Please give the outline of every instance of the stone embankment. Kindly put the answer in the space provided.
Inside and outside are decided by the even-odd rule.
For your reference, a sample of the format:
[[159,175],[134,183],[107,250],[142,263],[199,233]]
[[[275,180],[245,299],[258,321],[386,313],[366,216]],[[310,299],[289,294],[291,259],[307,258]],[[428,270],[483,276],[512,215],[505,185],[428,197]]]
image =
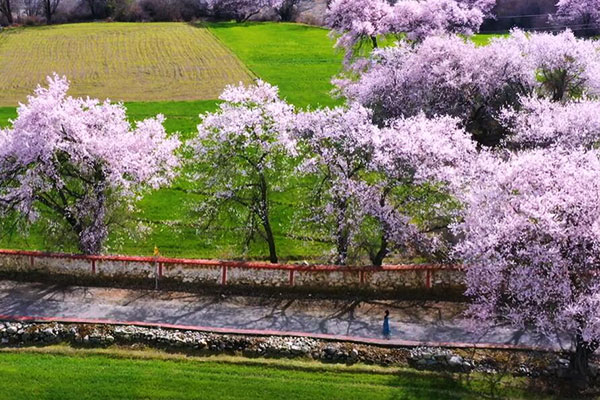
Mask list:
[[546,352],[518,352],[420,347],[391,347],[322,340],[304,337],[280,336],[258,336],[225,334],[144,327],[128,325],[0,322],[0,347],[41,346],[67,342],[74,346],[93,347],[124,346],[134,348],[149,347],[200,355],[223,353],[250,357],[281,358],[297,358],[318,360],[323,362],[352,364],[359,363],[387,366],[408,366],[419,369],[455,372],[511,373],[515,375],[536,377],[563,376],[567,373],[568,361],[558,354]]

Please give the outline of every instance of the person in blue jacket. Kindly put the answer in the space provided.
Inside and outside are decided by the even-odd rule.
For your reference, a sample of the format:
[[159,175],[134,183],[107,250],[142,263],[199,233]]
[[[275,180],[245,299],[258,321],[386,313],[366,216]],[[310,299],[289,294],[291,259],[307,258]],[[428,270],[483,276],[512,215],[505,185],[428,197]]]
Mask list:
[[389,322],[389,310],[386,310],[385,313],[383,324],[382,335],[383,333],[384,338],[389,339],[390,339],[391,333]]

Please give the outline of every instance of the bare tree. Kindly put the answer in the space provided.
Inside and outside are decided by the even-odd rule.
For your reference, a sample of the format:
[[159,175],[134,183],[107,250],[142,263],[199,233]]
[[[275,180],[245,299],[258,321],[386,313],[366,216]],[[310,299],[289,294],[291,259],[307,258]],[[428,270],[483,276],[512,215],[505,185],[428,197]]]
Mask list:
[[4,15],[5,16],[10,26],[13,22],[11,4],[10,0],[0,0],[0,14]]
[[41,0],[23,0],[23,12],[24,10],[26,16],[30,17],[35,16],[40,14],[42,6],[41,4]]
[[42,0],[42,6],[46,20],[47,24],[51,24],[52,22],[52,17],[56,12],[57,9],[60,2],[60,0]]
[[83,0],[82,3],[86,4],[90,11],[91,15],[93,19],[99,18],[103,18],[107,15],[108,1],[106,0]]
[[300,0],[283,0],[280,5],[276,9],[276,10],[280,17],[282,21],[292,21],[297,11],[297,6]]

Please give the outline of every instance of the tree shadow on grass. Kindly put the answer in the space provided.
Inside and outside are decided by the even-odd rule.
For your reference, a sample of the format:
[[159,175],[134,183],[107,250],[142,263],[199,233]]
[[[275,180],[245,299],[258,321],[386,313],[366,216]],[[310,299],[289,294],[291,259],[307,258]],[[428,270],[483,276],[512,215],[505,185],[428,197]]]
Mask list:
[[415,372],[405,371],[390,377],[389,386],[393,389],[389,400],[419,400],[428,399],[443,400],[466,399],[479,399],[483,398],[483,394],[476,391],[471,388],[468,383],[463,381],[460,377],[447,373],[421,372]]

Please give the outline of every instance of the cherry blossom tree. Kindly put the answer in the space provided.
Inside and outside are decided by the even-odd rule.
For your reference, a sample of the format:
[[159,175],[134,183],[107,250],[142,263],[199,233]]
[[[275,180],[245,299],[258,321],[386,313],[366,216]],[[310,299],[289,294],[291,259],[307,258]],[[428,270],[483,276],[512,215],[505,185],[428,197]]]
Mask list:
[[293,163],[286,146],[289,141],[286,137],[293,123],[294,108],[279,98],[278,89],[259,80],[256,86],[229,86],[219,98],[224,101],[216,112],[202,115],[202,122],[198,127],[198,135],[191,144],[193,151],[191,178],[198,190],[205,198],[196,209],[204,227],[224,218],[233,219],[234,225],[243,231],[247,238],[246,245],[258,235],[268,244],[270,262],[278,262],[271,212],[274,194],[285,189],[289,170],[293,170]]
[[600,87],[600,52],[596,43],[588,40],[577,39],[571,32],[564,32],[557,35],[546,33],[527,34],[521,31],[513,31],[510,37],[494,39],[488,46],[478,46],[458,36],[429,37],[417,46],[401,41],[394,46],[375,51],[365,69],[358,77],[344,75],[336,81],[341,94],[374,110],[375,121],[379,123],[391,118],[413,116],[422,112],[431,117],[438,115],[448,115],[459,118],[466,129],[484,145],[497,145],[507,133],[497,117],[502,109],[508,107],[518,109],[520,99],[529,96],[539,96],[556,101],[565,101],[583,96],[598,96]]
[[500,120],[510,133],[506,140],[506,145],[511,148],[521,149],[560,146],[564,148],[593,148],[600,140],[600,104],[599,100],[579,99],[568,102],[553,102],[546,98],[528,97],[519,99],[520,109],[509,108],[502,110]]
[[64,77],[54,76],[48,78],[48,87],[38,87],[28,101],[18,108],[18,117],[12,122],[12,126],[1,131],[0,160],[0,209],[3,217],[13,216],[19,224],[25,226],[36,220],[55,231],[50,235],[62,235],[56,229],[66,228],[63,232],[77,243],[80,251],[86,254],[98,254],[107,240],[110,227],[121,225],[123,215],[116,215],[122,211],[130,213],[135,210],[135,203],[146,188],[157,188],[170,182],[179,163],[174,153],[180,143],[176,135],[168,138],[162,125],[164,118],[160,115],[156,118],[138,122],[133,129],[127,120],[125,109],[122,105],[90,99],[67,97],[69,83]]
[[296,147],[303,157],[303,163],[298,167],[302,174],[312,174],[318,178],[314,189],[312,205],[310,212],[312,225],[334,239],[336,248],[335,264],[346,264],[351,248],[352,242],[364,217],[356,196],[365,188],[361,188],[359,175],[365,171],[372,157],[379,132],[378,128],[371,123],[369,111],[356,105],[349,109],[338,107],[334,109],[325,109],[302,113],[296,118],[295,127]]
[[370,185],[371,191],[363,190],[361,204],[366,214],[377,221],[380,228],[380,237],[376,253],[370,253],[371,261],[376,265],[381,265],[383,258],[393,251],[403,251],[411,250],[431,258],[437,255],[445,257],[448,250],[448,243],[444,242],[442,233],[447,230],[448,225],[459,217],[459,204],[454,197],[454,193],[461,190],[466,183],[469,175],[467,170],[473,163],[477,156],[476,146],[464,129],[460,128],[458,120],[448,117],[427,118],[423,113],[414,117],[394,120],[389,122],[387,127],[383,128],[369,169],[377,174],[380,179]]
[[366,48],[366,52],[365,56],[374,48],[378,48],[378,37],[390,33],[391,29],[390,23],[393,9],[387,0],[333,0],[329,5],[326,17],[326,23],[332,30],[332,35],[338,36],[336,47],[345,50],[346,57],[346,61],[349,65],[356,53],[360,53],[362,49]]
[[515,45],[503,41],[481,48],[457,36],[428,37],[422,44],[416,46],[400,41],[395,46],[375,51],[366,70],[358,78],[343,76],[335,81],[341,93],[348,98],[374,110],[374,119],[379,125],[389,119],[414,116],[423,113],[431,118],[437,115],[448,115],[459,118],[464,126],[482,142],[486,144],[497,143],[502,134],[496,131],[499,127],[494,118],[495,113],[501,108],[512,104],[519,99],[517,95],[531,93],[535,84],[535,75],[521,57],[515,57]]
[[371,50],[378,47],[378,37],[389,35],[394,35],[405,38],[411,41],[421,41],[430,35],[437,35],[449,32],[465,34],[471,34],[477,32],[485,17],[489,16],[496,0],[403,0],[394,3],[387,0],[333,0],[329,6],[325,21],[332,30],[332,34],[338,37],[336,47],[344,50],[346,55],[346,65],[360,70],[362,63],[353,64],[357,56],[367,56]]
[[[485,12],[489,10],[490,2],[443,0],[429,0],[425,1],[406,0],[396,2],[390,24],[394,32],[406,34],[408,39],[416,41],[421,41],[429,36],[447,33],[458,33],[468,35],[478,32],[480,27],[484,20]],[[480,9],[480,3],[486,10]]]
[[536,83],[535,88],[538,95],[549,98],[554,101],[564,101],[584,95],[596,96],[600,95],[600,47],[597,42],[578,38],[569,30],[558,34],[544,33],[527,34],[519,29],[512,32],[508,42],[516,47],[515,55],[520,55],[529,66],[531,74],[536,74]]
[[208,4],[213,13],[223,15],[234,18],[238,22],[244,22],[260,12],[262,10],[266,8],[279,8],[282,4],[284,0],[208,0]]
[[559,26],[565,26],[572,29],[577,32],[581,32],[583,36],[592,36],[600,30],[600,0],[559,0],[556,5],[557,9],[556,14],[552,16],[552,22]]
[[469,164],[475,153],[475,146],[466,132],[458,127],[456,120],[446,117],[429,120],[423,115],[394,121],[382,129],[371,123],[371,112],[355,103],[346,108],[324,109],[299,115],[296,123],[298,148],[305,158],[300,167],[301,171],[317,177],[310,216],[320,232],[333,238],[336,244],[336,263],[345,264],[351,256],[357,257],[358,252],[365,251],[373,265],[381,265],[386,256],[395,251],[423,253],[438,248],[434,229],[447,226],[456,214],[457,203],[452,199],[449,184],[458,181],[459,169]]
[[462,200],[465,204],[464,221],[456,226],[454,231],[464,239],[456,246],[456,253],[467,266],[467,294],[474,299],[469,313],[478,321],[502,321],[519,328],[534,328],[541,334],[570,333],[574,341],[574,351],[571,361],[571,368],[582,378],[589,376],[588,359],[600,345],[600,286],[598,271],[600,267],[600,205],[597,200],[600,195],[600,163],[597,151],[573,150],[554,148],[515,153],[506,160],[488,156],[481,158],[479,171]]

